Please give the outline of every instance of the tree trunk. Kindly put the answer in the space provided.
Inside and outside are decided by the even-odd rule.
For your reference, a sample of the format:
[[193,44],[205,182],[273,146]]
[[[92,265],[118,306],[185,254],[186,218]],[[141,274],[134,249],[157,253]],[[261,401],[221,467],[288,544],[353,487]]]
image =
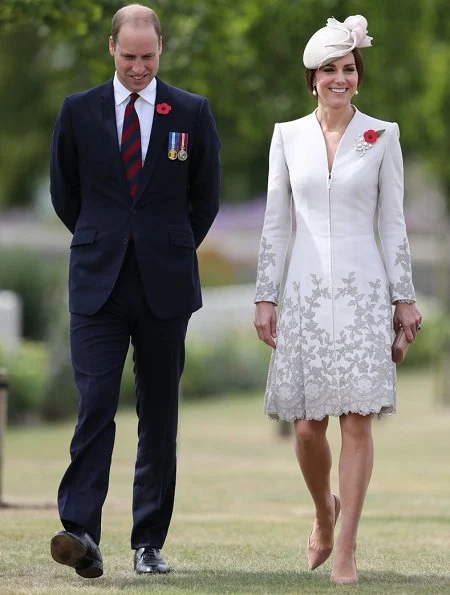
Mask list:
[[3,449],[6,432],[7,418],[7,389],[8,387],[6,370],[0,368],[0,508],[3,503],[3,469],[4,451]]
[[437,403],[446,407],[450,407],[450,225],[446,218],[442,224],[440,231],[439,252],[436,264],[436,293],[443,311],[442,338],[436,341],[435,362],[435,391]]

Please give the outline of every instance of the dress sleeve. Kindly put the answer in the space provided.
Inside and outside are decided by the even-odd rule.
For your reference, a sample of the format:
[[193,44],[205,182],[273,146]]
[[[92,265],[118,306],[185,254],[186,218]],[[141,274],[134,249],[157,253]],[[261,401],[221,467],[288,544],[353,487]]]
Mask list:
[[292,195],[288,170],[285,159],[283,142],[280,125],[276,124],[274,129],[269,156],[269,165],[267,203],[259,253],[255,302],[268,301],[277,304],[286,256],[292,229],[291,218],[291,211]]
[[386,148],[381,165],[379,175],[378,226],[387,272],[391,302],[401,299],[415,299],[415,294],[412,279],[411,260],[404,215],[403,206],[404,187],[403,182],[403,161],[399,138],[399,129],[397,124],[393,123],[386,131],[387,138]]

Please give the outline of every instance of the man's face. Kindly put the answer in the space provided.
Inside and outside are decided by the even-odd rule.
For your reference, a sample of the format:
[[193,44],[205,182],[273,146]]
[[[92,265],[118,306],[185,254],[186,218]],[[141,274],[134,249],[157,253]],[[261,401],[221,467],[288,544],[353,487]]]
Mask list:
[[128,23],[124,23],[120,29],[116,44],[110,36],[109,41],[109,50],[114,59],[115,66],[119,80],[126,88],[132,92],[138,92],[145,88],[157,74],[159,66],[159,59],[162,49],[162,43],[153,26],[144,26],[134,27]]

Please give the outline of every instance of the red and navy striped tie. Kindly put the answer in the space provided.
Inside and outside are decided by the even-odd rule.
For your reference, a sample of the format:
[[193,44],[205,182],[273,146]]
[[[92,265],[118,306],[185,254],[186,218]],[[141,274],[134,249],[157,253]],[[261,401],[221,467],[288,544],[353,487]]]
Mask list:
[[130,194],[133,199],[136,196],[138,179],[142,166],[141,137],[139,119],[135,109],[135,102],[139,96],[137,93],[131,93],[130,98],[125,110],[121,143],[121,158],[124,165],[126,178],[128,182],[130,190]]

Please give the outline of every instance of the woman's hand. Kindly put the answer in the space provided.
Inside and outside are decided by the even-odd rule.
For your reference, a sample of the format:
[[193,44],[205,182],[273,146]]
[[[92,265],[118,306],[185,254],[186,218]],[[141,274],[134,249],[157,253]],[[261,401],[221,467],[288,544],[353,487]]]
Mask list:
[[276,345],[274,340],[276,337],[276,331],[277,319],[275,305],[274,303],[266,301],[256,303],[255,319],[254,323],[259,339],[261,340],[271,347],[275,349]]
[[417,304],[410,304],[398,303],[395,307],[393,322],[395,333],[401,327],[404,329],[406,338],[409,344],[415,341],[417,330],[419,330],[422,319],[422,315],[415,305]]

